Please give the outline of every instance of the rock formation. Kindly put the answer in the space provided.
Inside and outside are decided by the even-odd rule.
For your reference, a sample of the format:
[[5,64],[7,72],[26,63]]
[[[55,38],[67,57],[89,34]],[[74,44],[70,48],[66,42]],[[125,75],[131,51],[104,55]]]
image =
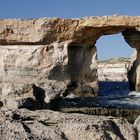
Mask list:
[[98,61],[98,80],[101,81],[128,81],[128,77],[127,74],[130,68],[130,59],[128,58],[115,58],[111,59],[103,61]]
[[140,115],[135,121],[134,126],[137,130],[138,136],[138,140],[140,139]]
[[72,140],[76,139],[83,140],[87,139],[90,140],[102,140],[102,139],[106,140],[110,139],[117,140],[136,140],[137,138],[137,132],[133,126],[132,124],[128,123],[126,119],[121,119],[123,118],[118,119],[113,117],[94,116],[81,114],[75,114],[71,113],[71,114],[56,112],[48,110],[33,111],[25,110],[27,109],[22,109],[20,110],[1,110],[0,113],[0,139],[3,140],[24,140],[22,139],[31,140],[48,139],[57,140]]
[[136,48],[137,54],[136,58],[128,74],[131,91],[132,90],[140,91],[139,59],[140,53],[139,43],[140,17],[118,16],[105,16],[101,17],[89,17],[78,19],[70,19],[48,18],[24,20],[16,19],[8,19],[0,20],[0,94],[1,106],[5,104],[8,108],[21,107],[25,105],[32,109],[32,102],[35,103],[37,108],[45,108],[50,101],[61,96],[65,96],[72,92],[78,96],[95,96],[98,91],[97,59],[97,53],[95,45],[96,41],[102,36],[111,34],[122,33],[126,41],[131,47]]
[[[80,98],[90,96],[90,98],[98,94],[98,75],[97,71],[98,67],[97,62],[97,57],[96,42],[101,36],[106,35],[121,33],[126,41],[131,47],[136,48],[134,56],[132,59],[131,67],[128,73],[128,78],[131,90],[140,91],[140,46],[140,17],[118,16],[106,16],[102,17],[87,17],[79,19],[67,19],[53,18],[31,19],[26,20],[14,19],[6,19],[0,20],[0,109],[0,139],[8,140],[11,139],[52,139],[56,140],[63,139],[98,139],[129,139],[134,140],[138,139],[139,127],[139,117],[134,126],[125,119],[111,117],[95,116],[80,114],[71,114],[56,112],[48,110],[39,110],[42,109],[56,107],[60,105],[58,101],[61,101],[62,97],[66,96],[72,93],[76,96],[80,96]],[[96,114],[111,114],[106,110],[102,110],[98,113],[95,108]],[[36,111],[31,111],[20,108],[25,108]],[[123,115],[125,115],[124,110],[122,110]],[[134,112],[140,113],[136,109]],[[114,110],[111,111],[115,114]]]

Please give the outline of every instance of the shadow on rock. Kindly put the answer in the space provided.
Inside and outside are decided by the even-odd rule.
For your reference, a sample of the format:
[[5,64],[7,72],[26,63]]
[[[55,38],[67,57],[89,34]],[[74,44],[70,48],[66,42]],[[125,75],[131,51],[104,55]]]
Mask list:
[[3,105],[3,102],[0,101],[0,109]]
[[40,109],[44,109],[46,106],[46,104],[44,100],[45,100],[45,90],[43,90],[43,89],[39,87],[34,84],[33,85],[33,94],[37,101],[39,101],[40,105]]

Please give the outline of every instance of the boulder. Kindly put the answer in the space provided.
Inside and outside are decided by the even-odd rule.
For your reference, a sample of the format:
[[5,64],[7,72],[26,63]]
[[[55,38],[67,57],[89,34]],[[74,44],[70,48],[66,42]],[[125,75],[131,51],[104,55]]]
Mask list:
[[1,100],[1,107],[11,109],[26,108],[32,110],[49,108],[50,106],[50,102],[58,98],[63,96],[63,94],[67,88],[66,86],[67,85],[62,82],[58,82],[54,80],[45,80],[40,81],[35,84],[28,84],[26,86],[23,82],[23,84],[13,83],[9,83],[3,84],[2,91]]

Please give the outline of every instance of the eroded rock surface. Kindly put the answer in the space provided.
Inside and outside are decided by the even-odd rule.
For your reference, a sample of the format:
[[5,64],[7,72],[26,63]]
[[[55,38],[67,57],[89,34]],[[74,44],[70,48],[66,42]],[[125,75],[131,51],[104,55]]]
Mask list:
[[34,112],[23,109],[19,110],[1,110],[0,113],[0,139],[5,140],[14,140],[16,139],[21,140],[25,139],[27,140],[32,139],[34,140],[39,139],[68,140],[72,140],[76,139],[85,140],[85,139],[92,140],[100,140],[104,139],[106,140],[110,139],[117,140],[121,140],[125,139],[129,140],[136,140],[137,138],[137,133],[132,125],[133,124],[128,123],[127,120],[123,119],[119,119],[112,117],[95,116],[79,114],[75,114],[71,113],[71,114],[56,112],[48,110],[34,111]]
[[[97,93],[97,77],[96,73],[97,69],[96,62],[96,49],[94,46],[88,47],[70,46],[68,48],[68,44],[63,43],[57,44],[59,43],[55,43],[50,45],[6,45],[0,46],[1,51],[0,52],[0,66],[1,64],[0,71],[1,75],[0,76],[0,99],[5,107],[16,108],[23,106],[22,99],[30,98],[36,102],[36,100],[42,103],[41,108],[44,108],[46,104],[50,103],[50,101],[58,97],[69,94],[71,91],[73,82],[80,91],[87,86],[92,89],[85,88],[85,94],[90,92],[91,96]],[[18,100],[21,103],[17,103]],[[13,106],[10,105],[12,102]]]
[[[41,105],[37,108],[44,108],[52,100],[61,96],[65,96],[71,93],[75,94],[77,96],[93,96],[97,95],[98,91],[97,59],[97,53],[95,45],[96,41],[103,35],[115,34],[122,32],[125,39],[131,47],[136,48],[137,54],[135,63],[132,66],[129,73],[130,86],[132,90],[140,91],[139,66],[139,35],[140,17],[118,16],[104,16],[102,17],[89,17],[78,19],[68,19],[52,18],[32,19],[25,20],[15,19],[10,19],[0,20],[0,99],[1,105],[10,106],[11,102],[13,102],[13,107],[19,107],[25,104],[29,105],[31,101]],[[24,101],[28,99],[29,103]]]
[[138,135],[138,139],[140,139],[140,115],[135,121],[134,126],[137,130]]
[[80,19],[68,19],[52,18],[32,19],[28,20],[12,19],[0,20],[0,44],[50,44],[54,42],[62,42],[70,40],[72,42],[79,44],[84,44],[93,45],[96,40],[101,36],[107,34],[112,34],[121,32],[125,30],[126,30],[128,33],[129,29],[134,29],[138,31],[139,34],[140,17],[138,16],[130,17],[132,16],[104,16],[102,17],[87,17]]

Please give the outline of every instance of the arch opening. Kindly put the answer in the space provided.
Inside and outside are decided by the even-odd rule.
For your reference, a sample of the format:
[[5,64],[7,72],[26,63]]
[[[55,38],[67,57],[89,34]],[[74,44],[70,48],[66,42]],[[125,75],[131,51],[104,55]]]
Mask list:
[[123,94],[128,94],[129,92],[129,85],[128,74],[130,67],[130,58],[134,50],[134,49],[130,47],[124,39],[124,38],[121,33],[116,34],[101,36],[97,42],[96,44],[98,56],[97,58],[98,60],[98,71],[99,89],[98,94],[101,95],[112,95],[118,94],[116,95]]

